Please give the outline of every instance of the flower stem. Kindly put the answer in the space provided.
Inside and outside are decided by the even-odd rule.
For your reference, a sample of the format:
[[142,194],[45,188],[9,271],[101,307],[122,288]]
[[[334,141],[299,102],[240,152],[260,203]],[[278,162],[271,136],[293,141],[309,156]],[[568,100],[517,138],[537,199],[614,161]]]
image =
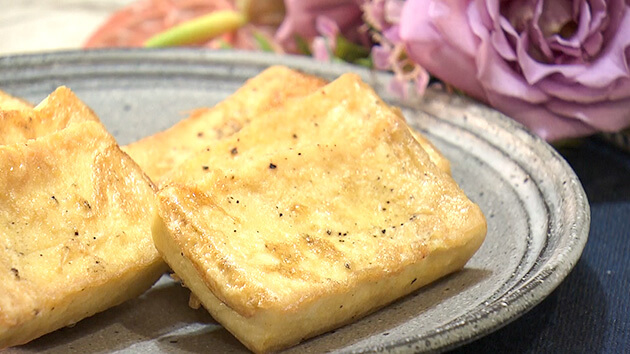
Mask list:
[[144,43],[144,46],[149,48],[185,45],[197,43],[209,40],[221,35],[235,30],[245,25],[248,21],[246,17],[243,13],[231,10],[221,10],[187,21],[153,36]]

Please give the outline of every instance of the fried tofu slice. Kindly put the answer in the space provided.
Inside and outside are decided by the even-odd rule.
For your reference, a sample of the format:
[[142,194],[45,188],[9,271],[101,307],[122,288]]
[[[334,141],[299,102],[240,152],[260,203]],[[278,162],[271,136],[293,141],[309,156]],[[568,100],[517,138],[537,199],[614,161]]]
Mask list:
[[[281,66],[272,66],[248,81],[232,95],[212,108],[201,108],[194,111],[190,116],[164,131],[140,140],[123,148],[158,185],[164,176],[193,154],[209,147],[218,141],[232,135],[265,113],[283,105],[286,101],[308,95],[323,87],[327,83],[323,79]],[[417,139],[430,155],[432,160],[441,168],[450,173],[450,164],[432,144],[423,136],[416,134]]]
[[194,111],[190,116],[164,131],[140,140],[123,148],[143,169],[152,180],[156,182],[160,181],[162,176],[194,153],[203,149],[224,137],[230,136],[255,119],[262,113],[281,105],[290,98],[302,96],[312,92],[325,84],[324,80],[280,66],[273,66],[248,81],[232,95],[212,108],[201,108]]
[[72,124],[90,121],[100,124],[100,120],[91,109],[80,100],[69,88],[63,86],[58,88],[54,91],[39,104],[35,107],[26,107],[20,110],[0,110],[0,145],[24,142],[61,130]]
[[164,186],[158,193],[160,208],[153,227],[154,242],[166,261],[213,317],[253,352],[280,350],[308,338],[351,322],[443,276],[462,268],[484,241],[487,225],[480,208],[469,200],[450,175],[436,167],[400,116],[394,112],[358,76],[347,74],[310,95],[286,103],[282,108],[260,117],[232,136],[214,145],[211,150],[195,154],[168,175]]
[[28,102],[22,99],[13,96],[1,90],[0,91],[0,111],[7,110],[27,110],[32,108],[32,105]]
[[[115,140],[69,90],[61,87],[32,112],[25,113],[22,120],[16,115],[11,122],[25,123],[21,126],[24,135],[6,139],[7,128],[2,133],[4,140],[0,147],[0,233],[0,348],[22,344],[49,332],[68,325],[137,296],[149,288],[167,268],[152,242],[151,225],[157,202],[153,184],[130,157],[120,150]],[[2,121],[3,129],[10,122]]]
[[[427,153],[429,155],[429,159],[441,170],[450,175],[451,175],[451,167],[450,162],[439,150],[433,143],[420,133],[415,130],[411,127],[409,127],[411,133],[414,138]],[[390,106],[393,112],[398,115],[400,119],[405,120],[404,114],[402,112],[398,107]]]

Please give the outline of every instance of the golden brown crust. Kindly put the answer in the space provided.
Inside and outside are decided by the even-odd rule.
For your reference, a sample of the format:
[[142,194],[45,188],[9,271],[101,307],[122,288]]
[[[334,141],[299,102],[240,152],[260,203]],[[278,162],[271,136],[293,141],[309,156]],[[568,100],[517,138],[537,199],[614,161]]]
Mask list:
[[324,85],[324,80],[280,66],[275,66],[269,68],[257,76],[248,81],[232,95],[212,108],[201,108],[196,110],[186,119],[182,120],[169,129],[128,145],[123,148],[143,169],[155,182],[161,181],[161,177],[192,154],[205,148],[216,141],[232,135],[257,117],[261,113],[276,108],[291,98],[301,96],[311,92]]
[[72,124],[90,121],[100,124],[100,121],[93,111],[82,102],[78,98],[69,88],[63,86],[58,88],[53,92],[37,106],[33,108],[26,108],[19,110],[0,110],[0,145],[24,142],[61,130]]
[[[232,95],[212,108],[199,108],[170,128],[124,147],[123,148],[158,185],[164,176],[193,154],[209,147],[221,140],[229,137],[262,115],[283,105],[288,101],[311,94],[327,84],[325,80],[281,66],[272,66],[248,81]],[[450,173],[449,161],[425,138],[418,134],[418,141],[429,154],[432,161],[446,172]],[[402,118],[402,113],[397,112]]]
[[7,110],[27,110],[33,107],[30,103],[20,98],[15,97],[10,95],[4,91],[0,90],[0,111]]

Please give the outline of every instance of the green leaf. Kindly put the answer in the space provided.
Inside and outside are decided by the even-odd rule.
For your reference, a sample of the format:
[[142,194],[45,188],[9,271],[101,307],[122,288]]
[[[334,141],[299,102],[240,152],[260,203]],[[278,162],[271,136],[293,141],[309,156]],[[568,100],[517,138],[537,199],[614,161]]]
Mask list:
[[232,49],[233,47],[230,43],[224,40],[220,40],[219,43],[219,49]]
[[363,58],[367,58],[370,52],[368,48],[351,42],[342,36],[337,36],[336,41],[335,56],[344,60],[351,63]]
[[367,57],[365,58],[360,58],[354,61],[355,64],[369,68],[372,68],[373,66],[372,58],[371,57]]
[[257,32],[253,32],[253,37],[257,44],[260,49],[265,52],[274,52],[274,51],[273,47],[265,37],[261,34]]
[[298,50],[301,54],[309,56],[312,55],[309,45],[306,40],[302,37],[298,35],[297,34],[294,38]]

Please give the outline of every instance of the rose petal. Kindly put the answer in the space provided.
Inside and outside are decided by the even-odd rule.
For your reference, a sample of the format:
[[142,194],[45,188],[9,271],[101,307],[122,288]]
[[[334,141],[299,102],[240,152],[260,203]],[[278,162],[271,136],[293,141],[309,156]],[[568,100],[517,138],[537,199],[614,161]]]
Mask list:
[[296,0],[285,0],[286,12],[285,18],[276,33],[276,40],[289,51],[293,52],[297,52],[297,45],[294,38],[297,36],[310,40],[318,35],[316,27],[316,18],[320,16],[326,16],[337,24],[341,32],[351,41],[366,41],[366,35],[359,32],[359,28],[362,23],[362,17],[361,10],[358,3],[353,0],[322,0],[318,1]]
[[400,27],[397,25],[395,25],[390,27],[383,31],[383,37],[389,41],[391,43],[395,44],[400,42],[401,41],[400,34]]
[[[603,34],[604,36],[604,42],[607,43],[611,41],[612,37],[616,37],[618,33],[617,29],[621,29],[620,24],[622,22],[624,14],[627,14],[630,3],[626,0],[596,0],[598,1],[590,0],[595,3],[604,2],[603,7],[605,8],[601,10],[601,6],[598,6],[598,10],[604,12],[603,16],[605,20],[607,28]],[[627,34],[627,28],[626,31]]]
[[595,129],[586,124],[581,121],[557,115],[551,112],[541,105],[534,105],[515,98],[511,98],[492,92],[487,93],[491,105],[508,116],[514,118],[545,140],[552,141],[568,137],[586,136],[595,133]]
[[[466,0],[456,0],[446,3],[442,1],[432,0],[426,4],[426,1],[407,1],[403,10],[403,16],[416,16],[416,21],[420,22],[423,16],[430,20],[437,31],[443,36],[443,40],[451,45],[459,48],[465,55],[474,56],[475,52],[476,38],[470,30],[466,16],[466,11],[470,2]],[[409,18],[407,22],[412,21]]]
[[519,64],[528,83],[534,84],[543,78],[557,73],[582,85],[592,87],[602,87],[619,78],[630,77],[630,71],[628,68],[628,60],[625,54],[625,49],[630,47],[630,36],[624,34],[630,31],[630,6],[628,6],[623,17],[617,34],[599,55],[597,59],[589,65],[577,64],[559,64],[553,65],[541,63],[533,59],[526,51],[527,41],[526,35],[522,35],[518,42],[517,49]]
[[322,37],[316,37],[313,41],[311,46],[312,52],[313,57],[317,60],[326,62],[330,61],[331,57],[330,54],[331,50],[330,50],[326,40]]
[[563,78],[559,75],[554,75],[541,81],[535,86],[550,96],[570,102],[585,103],[593,103],[597,102],[630,98],[630,79],[619,79],[607,86],[600,88],[588,87],[571,82]]
[[600,131],[611,132],[618,131],[628,126],[630,119],[630,99],[622,99],[624,100],[607,101],[585,104],[573,103],[569,103],[559,100],[553,100],[547,103],[546,107],[551,111],[559,115],[570,117],[586,123]]
[[518,34],[509,21],[500,15],[499,10],[499,3],[495,0],[486,0],[485,3],[475,7],[479,15],[470,15],[467,17],[476,19],[470,21],[472,30],[477,36],[484,35],[487,31],[491,32],[493,46],[504,59],[510,61],[515,61],[517,57],[513,47],[518,37]]
[[[489,29],[494,27],[498,23],[500,19],[506,19],[501,14],[500,2],[497,0],[476,0],[476,6],[479,12],[482,23],[485,27]],[[511,23],[509,27],[512,27]]]
[[331,19],[326,16],[322,15],[316,17],[316,29],[319,34],[329,39],[333,39],[336,38],[340,31],[336,23]]
[[[457,15],[447,7],[442,9],[443,4],[438,1],[433,1],[427,6],[426,2],[421,0],[407,0],[404,6],[400,24],[400,37],[406,45],[407,53],[412,59],[437,77],[456,86],[476,98],[485,101],[485,96],[476,76],[476,67],[474,59],[476,51],[477,40],[471,30],[467,25],[468,21],[465,16],[461,14]],[[444,27],[448,23],[457,24],[448,30],[449,37],[443,37],[442,34],[434,24],[435,20],[444,22],[440,25]],[[448,19],[443,16],[457,16],[457,19]],[[460,5],[465,1],[459,1]]]
[[587,1],[580,1],[554,0],[548,1],[537,1],[532,22],[541,29],[544,37],[548,37],[560,31],[560,30],[566,23],[576,19],[573,15],[574,9],[571,7],[577,3],[582,3],[582,11],[585,4],[588,7]]
[[[567,16],[570,20],[570,14],[565,10],[563,6],[557,6],[560,3],[566,4],[566,1],[555,1],[551,2],[538,0],[536,5],[534,8],[533,18],[526,23],[523,33],[527,33],[531,42],[527,49],[529,54],[537,53],[537,55],[541,56],[540,61],[549,62],[553,60],[554,53],[553,53],[546,40],[548,33],[546,32],[555,30],[554,25],[555,21],[564,21]],[[549,12],[550,3],[556,4],[557,10],[553,12],[556,13],[558,18],[546,18],[543,23],[545,27],[540,26],[542,16],[548,12]]]
[[401,16],[403,7],[405,2],[404,0],[385,0],[384,16],[386,21],[392,24],[399,24]]
[[386,28],[388,24],[385,17],[385,0],[373,0],[371,1],[366,1],[362,6],[363,14],[365,21],[373,27],[379,32]]
[[499,58],[496,52],[492,51],[487,43],[483,42],[480,46],[480,53],[477,59],[478,77],[485,90],[491,90],[500,92],[504,95],[512,97],[516,97],[530,103],[540,103],[546,101],[548,97],[545,93],[535,87],[528,84],[521,75]]
[[602,47],[604,43],[603,34],[598,32],[590,36],[582,45],[583,49],[589,57],[593,57],[598,54]]
[[482,101],[486,100],[484,92],[475,75],[476,71],[476,67],[473,58],[469,58],[462,56],[458,50],[449,46],[442,46],[434,44],[407,43],[406,48],[407,52],[412,59],[421,65],[434,75],[444,81],[454,85],[468,94]]
[[[516,54],[513,48],[508,40],[504,31],[492,31],[491,36],[491,41],[494,48],[501,57],[505,60],[510,61],[514,61],[517,59]],[[505,19],[500,19],[506,23],[504,24],[508,24]]]
[[391,68],[391,59],[390,61],[391,50],[381,45],[374,45],[371,50],[371,56],[374,67],[379,70],[387,70]]
[[417,95],[421,97],[423,96],[425,92],[430,80],[430,76],[428,72],[424,69],[420,67],[418,74],[414,80]]
[[620,22],[616,35],[606,45],[604,49],[599,56],[591,65],[583,67],[583,70],[575,77],[575,81],[585,86],[602,87],[619,78],[630,78],[630,70],[629,66],[630,58],[626,52],[630,46],[630,15],[630,5],[627,5],[623,17]]
[[391,79],[387,86],[388,91],[393,94],[393,95],[402,99],[406,99],[408,95],[408,84],[406,81],[398,79]]
[[[582,39],[582,42],[587,41],[589,37],[595,34],[601,34],[601,32],[605,30],[609,23],[610,16],[607,12],[607,4],[605,0],[590,0],[589,5],[590,3],[589,9],[590,15],[588,36]],[[613,25],[617,26],[618,22]]]
[[560,73],[564,76],[568,78],[574,77],[584,71],[584,65],[575,65],[549,64],[541,63],[530,56],[527,51],[528,41],[528,34],[523,32],[517,42],[517,52],[518,62],[524,77],[531,86],[546,77],[556,73]]
[[[496,8],[497,11],[492,13],[494,21],[496,21],[498,16],[505,16],[510,22],[512,26],[519,32],[523,31],[526,27],[528,22],[534,17],[535,5],[541,1],[539,0],[523,0],[501,1],[500,7],[498,0],[486,0],[485,3],[488,8]],[[501,10],[499,15],[499,9]]]
[[490,33],[481,26],[479,26],[478,15],[478,11],[470,11],[469,16],[471,24],[481,41],[476,59],[477,73],[477,77],[485,90],[490,90],[501,93],[508,96],[517,97],[532,103],[537,103],[546,101],[548,96],[541,91],[527,84],[521,75],[509,66],[500,56],[495,50],[490,40]]
[[[575,33],[569,38],[564,38],[557,34],[550,36],[549,43],[549,47],[556,51],[582,60],[583,59],[582,52],[582,43],[590,33],[591,29],[590,25],[591,23],[591,14],[589,4],[584,1],[582,4],[580,11],[580,17],[577,22],[578,23],[578,27]],[[559,33],[561,26],[556,29],[554,33]]]

